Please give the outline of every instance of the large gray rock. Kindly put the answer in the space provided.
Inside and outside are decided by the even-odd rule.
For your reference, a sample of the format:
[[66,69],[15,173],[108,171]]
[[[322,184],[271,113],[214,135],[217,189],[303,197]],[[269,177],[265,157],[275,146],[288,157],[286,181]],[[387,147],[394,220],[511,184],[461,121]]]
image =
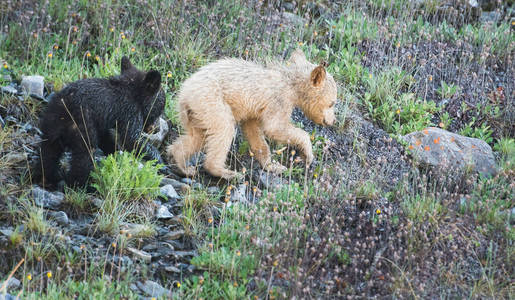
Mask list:
[[416,161],[423,165],[431,167],[436,167],[442,171],[458,172],[461,173],[470,168],[475,172],[485,175],[493,175],[497,173],[497,168],[491,147],[485,142],[479,139],[462,136],[439,128],[430,127],[420,131],[411,133],[402,137],[408,144]]
[[44,92],[44,76],[34,75],[32,76],[23,76],[21,83],[21,86],[24,92],[28,95],[34,95],[43,98]]
[[37,206],[41,206],[48,209],[57,209],[61,205],[64,200],[64,194],[61,192],[49,192],[38,186],[34,186],[31,191],[32,196]]

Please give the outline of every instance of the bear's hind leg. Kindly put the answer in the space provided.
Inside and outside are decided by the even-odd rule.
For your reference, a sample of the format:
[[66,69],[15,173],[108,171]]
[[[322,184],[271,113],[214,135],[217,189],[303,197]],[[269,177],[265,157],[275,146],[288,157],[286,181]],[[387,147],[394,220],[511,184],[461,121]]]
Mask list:
[[204,142],[204,131],[198,128],[191,127],[186,129],[187,133],[181,136],[171,145],[167,147],[167,155],[169,161],[174,161],[179,169],[183,172],[185,176],[191,177],[196,174],[196,170],[195,166],[187,166],[187,162],[188,162],[191,156],[200,150]]
[[63,153],[64,149],[59,140],[50,141],[44,137],[44,139],[41,144],[40,151],[40,158],[36,164],[34,170],[33,180],[37,182],[37,181],[41,180],[44,188],[50,187],[52,188],[56,186],[58,182],[62,179],[60,172],[59,164],[59,160]]
[[212,120],[213,124],[217,124],[216,128],[210,128],[206,136],[206,156],[204,164],[204,167],[211,175],[223,178],[229,180],[239,175],[237,172],[227,169],[225,163],[235,132],[235,123],[231,114],[225,117],[219,118]]
[[[79,125],[80,129],[76,128],[70,136],[69,139],[69,143],[71,146],[72,156],[70,166],[70,170],[66,177],[66,181],[67,185],[72,186],[84,187],[86,185],[90,173],[94,167],[94,158],[93,153],[98,145],[98,138],[96,130],[87,130],[85,125]],[[83,123],[87,125],[87,122]]]

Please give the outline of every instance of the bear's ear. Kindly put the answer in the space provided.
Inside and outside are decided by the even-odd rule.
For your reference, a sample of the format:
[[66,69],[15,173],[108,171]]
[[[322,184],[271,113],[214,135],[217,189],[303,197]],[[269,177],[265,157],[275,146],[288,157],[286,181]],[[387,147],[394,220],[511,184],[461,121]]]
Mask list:
[[316,87],[320,86],[325,79],[326,77],[326,71],[323,64],[322,64],[318,66],[311,72],[310,79],[312,84]]
[[144,79],[144,83],[146,91],[151,94],[154,94],[158,92],[160,88],[161,80],[161,76],[159,72],[154,70],[150,70],[146,75]]
[[121,60],[121,72],[122,74],[132,67],[132,64],[127,56],[123,56]]
[[297,48],[292,54],[288,62],[294,64],[299,64],[306,63],[308,62],[304,53],[301,49]]

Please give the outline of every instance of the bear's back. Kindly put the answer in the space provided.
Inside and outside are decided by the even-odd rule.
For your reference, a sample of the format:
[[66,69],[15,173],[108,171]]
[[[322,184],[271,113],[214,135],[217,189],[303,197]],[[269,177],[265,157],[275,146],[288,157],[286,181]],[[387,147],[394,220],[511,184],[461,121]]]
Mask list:
[[237,120],[245,119],[248,117],[258,117],[259,112],[263,111],[272,104],[286,100],[281,96],[288,92],[289,86],[283,74],[278,70],[265,67],[256,63],[247,61],[240,59],[221,59],[205,66],[200,69],[184,82],[179,93],[179,103],[189,103],[191,107],[208,105],[211,103],[222,101],[230,106]]

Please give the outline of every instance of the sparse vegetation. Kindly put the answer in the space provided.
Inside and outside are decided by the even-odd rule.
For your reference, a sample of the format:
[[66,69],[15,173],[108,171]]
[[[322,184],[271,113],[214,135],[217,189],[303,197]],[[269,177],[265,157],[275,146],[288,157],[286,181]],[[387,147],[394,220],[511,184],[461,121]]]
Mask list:
[[[139,206],[138,202],[143,201],[143,203],[160,195],[159,185],[163,177],[157,173],[158,169],[162,166],[153,161],[142,162],[129,152],[121,152],[107,156],[96,169],[92,172],[91,176],[94,182],[92,185],[104,200],[101,205],[100,210],[97,216],[97,222],[98,226],[101,231],[115,233],[119,231],[120,224],[129,218]],[[144,212],[142,217],[135,217],[148,225],[148,218]]]
[[[65,84],[81,78],[117,76],[121,57],[126,54],[143,70],[157,69],[163,76],[162,87],[166,94],[165,114],[173,131],[163,142],[168,146],[181,132],[176,107],[177,92],[183,81],[200,67],[220,57],[236,57],[263,62],[286,57],[299,46],[313,63],[326,62],[338,85],[337,128],[320,128],[294,112],[293,121],[311,134],[315,160],[309,170],[299,165],[298,149],[272,144],[273,157],[289,169],[277,178],[262,171],[238,132],[227,163],[246,174],[241,182],[216,181],[202,173],[192,181],[171,181],[181,196],[168,198],[159,193],[163,178],[154,162],[143,162],[129,152],[116,153],[98,162],[92,176],[95,192],[66,188],[50,194],[63,202],[51,208],[35,201],[28,165],[35,159],[38,140],[37,117],[47,103],[32,97],[0,92],[0,291],[30,299],[83,298],[109,298],[138,299],[141,295],[159,298],[192,299],[388,298],[514,299],[514,271],[515,120],[514,71],[515,36],[511,16],[515,8],[512,1],[494,1],[495,9],[482,14],[465,1],[428,0],[306,1],[78,1],[4,1],[0,5],[0,86],[18,85],[23,75],[43,75],[48,92],[61,89]],[[486,178],[469,172],[465,178],[415,166],[395,137],[432,126],[486,141],[497,153],[498,174]],[[140,286],[149,279],[163,287],[161,296],[145,293]],[[3,285],[12,276],[21,282],[16,286]],[[158,219],[156,209],[169,208],[169,213]]]

